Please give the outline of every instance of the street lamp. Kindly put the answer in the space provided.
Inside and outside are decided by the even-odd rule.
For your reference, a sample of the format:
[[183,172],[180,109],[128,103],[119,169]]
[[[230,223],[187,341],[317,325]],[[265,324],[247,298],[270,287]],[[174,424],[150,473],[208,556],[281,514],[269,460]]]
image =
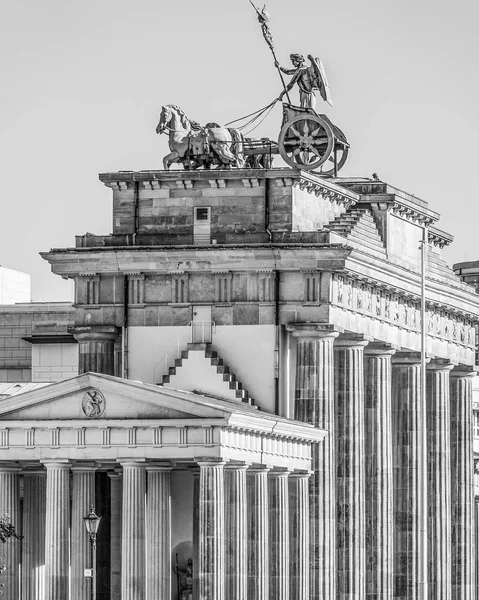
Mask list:
[[84,519],[91,546],[91,555],[92,573],[91,577],[92,581],[91,586],[91,599],[96,600],[96,538],[100,523],[101,517],[97,516],[93,504],[90,507],[90,512]]

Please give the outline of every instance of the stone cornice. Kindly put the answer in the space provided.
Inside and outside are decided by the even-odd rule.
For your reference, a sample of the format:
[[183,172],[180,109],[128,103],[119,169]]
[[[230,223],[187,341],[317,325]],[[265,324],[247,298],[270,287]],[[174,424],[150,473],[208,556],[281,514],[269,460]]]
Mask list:
[[153,190],[175,188],[188,190],[197,187],[204,187],[206,181],[213,188],[227,188],[227,181],[234,181],[236,186],[241,182],[244,187],[259,187],[267,179],[275,182],[276,186],[286,186],[297,185],[302,189],[335,203],[342,205],[346,208],[356,203],[359,199],[359,195],[354,192],[310,172],[288,168],[280,168],[276,169],[244,169],[197,171],[125,171],[99,174],[99,178],[107,187],[120,192],[132,189],[136,184],[140,189]]
[[431,226],[428,230],[428,242],[442,249],[444,247],[452,243],[454,237],[450,234],[439,229]]

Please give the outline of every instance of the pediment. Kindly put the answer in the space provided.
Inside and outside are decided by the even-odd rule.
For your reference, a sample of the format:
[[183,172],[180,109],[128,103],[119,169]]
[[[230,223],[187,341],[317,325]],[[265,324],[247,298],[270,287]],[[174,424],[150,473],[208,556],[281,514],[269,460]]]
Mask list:
[[221,402],[206,398],[197,394],[167,389],[160,387],[98,374],[88,373],[82,375],[0,400],[0,420],[16,421],[83,420],[90,421],[100,419],[116,420],[161,419],[207,419],[228,417],[233,411],[223,406]]

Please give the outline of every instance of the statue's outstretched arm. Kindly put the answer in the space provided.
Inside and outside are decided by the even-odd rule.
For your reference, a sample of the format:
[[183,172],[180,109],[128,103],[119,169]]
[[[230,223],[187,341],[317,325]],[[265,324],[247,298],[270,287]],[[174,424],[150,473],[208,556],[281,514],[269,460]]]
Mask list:
[[294,75],[281,94],[280,93],[279,99],[280,99],[288,92],[293,88],[297,81],[299,74],[299,73],[295,71],[296,74]]

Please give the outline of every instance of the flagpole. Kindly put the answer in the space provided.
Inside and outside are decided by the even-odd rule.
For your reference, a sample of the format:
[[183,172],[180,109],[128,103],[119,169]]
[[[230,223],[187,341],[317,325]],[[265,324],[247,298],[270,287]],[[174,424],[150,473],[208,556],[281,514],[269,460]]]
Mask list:
[[263,36],[267,44],[270,49],[274,59],[276,68],[277,68],[284,90],[284,91],[289,103],[291,104],[291,101],[286,85],[283,75],[279,66],[276,66],[279,64],[274,50],[272,37],[271,33],[267,24],[267,18],[262,14],[251,0],[249,0],[250,4],[252,5],[256,12],[263,31]]

